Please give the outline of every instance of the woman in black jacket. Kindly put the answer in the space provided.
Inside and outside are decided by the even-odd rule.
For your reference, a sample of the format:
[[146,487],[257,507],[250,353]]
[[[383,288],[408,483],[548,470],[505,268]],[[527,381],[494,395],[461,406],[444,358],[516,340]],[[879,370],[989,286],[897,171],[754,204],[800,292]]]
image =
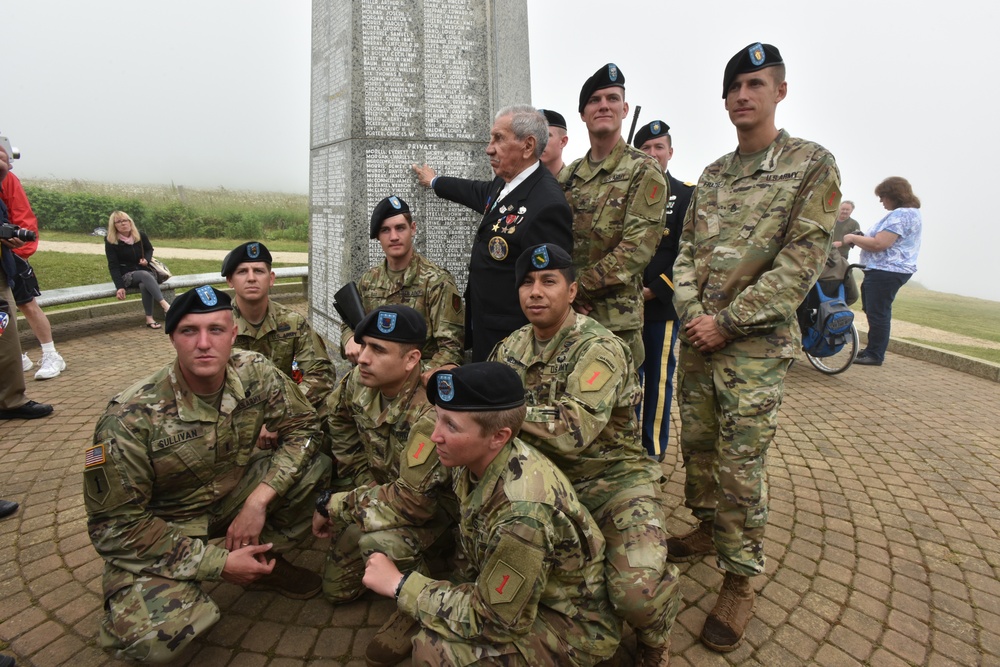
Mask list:
[[116,298],[122,301],[126,296],[126,288],[138,285],[140,292],[146,319],[146,326],[152,329],[160,329],[161,325],[153,319],[153,302],[157,300],[165,314],[169,309],[169,304],[164,298],[149,263],[153,256],[153,248],[146,234],[138,230],[130,216],[122,211],[115,211],[110,215],[105,247],[109,271],[117,289]]

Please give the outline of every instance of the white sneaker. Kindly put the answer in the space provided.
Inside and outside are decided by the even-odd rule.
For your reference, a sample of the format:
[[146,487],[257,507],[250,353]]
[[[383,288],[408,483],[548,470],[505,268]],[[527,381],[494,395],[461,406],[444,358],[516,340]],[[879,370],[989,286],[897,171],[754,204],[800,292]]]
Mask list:
[[31,369],[34,365],[33,363],[27,355],[22,353],[22,368],[25,372]]
[[66,369],[66,364],[62,357],[58,353],[44,354],[40,362],[40,367],[34,376],[36,380],[41,380],[54,378],[58,376],[62,371]]

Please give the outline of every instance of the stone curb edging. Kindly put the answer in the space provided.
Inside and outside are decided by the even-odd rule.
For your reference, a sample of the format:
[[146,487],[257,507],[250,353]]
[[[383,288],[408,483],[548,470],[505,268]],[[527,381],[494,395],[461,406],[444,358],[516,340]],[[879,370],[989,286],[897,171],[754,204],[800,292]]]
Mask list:
[[[1000,383],[1000,365],[958,353],[896,338],[890,338],[888,351],[905,356],[932,363],[994,382]],[[867,332],[859,331],[859,335],[863,343],[867,343]]]

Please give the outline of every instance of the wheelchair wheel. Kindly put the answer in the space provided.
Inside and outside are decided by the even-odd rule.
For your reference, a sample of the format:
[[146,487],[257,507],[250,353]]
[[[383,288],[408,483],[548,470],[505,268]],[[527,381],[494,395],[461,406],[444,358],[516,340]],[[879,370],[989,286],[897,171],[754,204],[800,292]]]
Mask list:
[[809,362],[818,370],[826,374],[834,375],[842,372],[848,369],[854,362],[857,356],[859,348],[859,337],[856,327],[852,324],[849,338],[839,352],[833,355],[824,357],[815,357],[807,353],[806,356]]

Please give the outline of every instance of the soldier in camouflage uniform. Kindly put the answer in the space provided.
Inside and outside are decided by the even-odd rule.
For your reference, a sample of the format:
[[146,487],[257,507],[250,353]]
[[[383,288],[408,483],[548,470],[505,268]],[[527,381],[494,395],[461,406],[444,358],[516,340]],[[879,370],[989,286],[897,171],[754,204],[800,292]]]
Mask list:
[[[223,262],[221,273],[235,293],[234,316],[237,327],[237,336],[234,347],[262,353],[283,373],[297,382],[300,389],[321,416],[325,400],[334,387],[336,375],[322,339],[312,329],[305,317],[291,309],[269,299],[269,291],[276,277],[271,269],[272,256],[264,244],[257,242],[246,242],[229,253]],[[261,432],[261,445],[271,447],[277,445],[273,432]]]
[[516,267],[521,305],[531,324],[511,334],[495,348],[493,358],[516,370],[524,385],[529,409],[520,436],[551,459],[571,481],[577,494],[599,525],[607,543],[605,574],[610,598],[618,616],[634,627],[639,637],[639,665],[667,665],[670,633],[680,602],[676,568],[666,562],[667,536],[658,490],[661,472],[657,463],[647,458],[641,443],[635,410],[641,392],[627,346],[597,321],[573,311],[571,305],[576,292],[571,256],[556,245],[545,244],[529,249],[519,257]]
[[624,74],[613,64],[607,64],[586,81],[580,93],[579,111],[588,129],[591,147],[587,154],[564,168],[558,177],[573,213],[573,257],[578,283],[575,310],[596,320],[625,341],[637,367],[642,364],[645,354],[641,335],[643,319],[642,275],[660,240],[665,219],[666,204],[669,195],[663,173],[654,159],[627,144],[621,136],[622,121],[629,111],[624,98]]
[[723,95],[730,118],[737,129],[738,149],[705,168],[686,216],[674,272],[676,309],[682,326],[678,381],[682,453],[686,469],[685,498],[700,525],[685,536],[669,540],[671,561],[692,560],[714,551],[726,575],[717,604],[707,618],[701,637],[706,645],[722,652],[737,648],[753,609],[755,595],[748,578],[765,571],[763,536],[768,515],[766,467],[768,449],[775,431],[785,372],[801,344],[794,313],[821,272],[830,247],[831,232],[840,201],[839,173],[832,154],[817,144],[792,137],[775,127],[775,108],[787,92],[781,56],[775,46],[756,43],[738,52],[725,70]]
[[[305,599],[320,591],[319,576],[290,564],[280,556],[308,533],[318,485],[330,475],[332,461],[315,450],[320,427],[315,412],[295,385],[260,354],[232,349],[235,332],[229,296],[205,286],[178,296],[167,315],[165,328],[177,352],[177,360],[113,398],[96,426],[93,446],[87,449],[84,462],[84,499],[93,546],[105,560],[103,583],[105,612],[100,623],[100,644],[132,659],[155,663],[171,661],[196,637],[203,634],[219,619],[219,608],[200,588],[198,582],[224,580],[247,587],[277,590],[289,597]],[[254,443],[264,423],[281,437],[281,447],[262,451]],[[209,539],[223,537],[224,544],[210,544]]]
[[[415,252],[413,245],[416,227],[407,203],[399,197],[391,196],[382,200],[374,209],[370,225],[370,238],[379,240],[386,257],[384,262],[366,271],[358,281],[358,287],[366,313],[382,305],[397,304],[407,305],[421,314],[426,322],[429,334],[422,350],[422,368],[426,371],[461,364],[464,359],[465,308],[453,278],[449,272]],[[347,324],[341,324],[341,344],[345,358],[356,364],[360,347],[354,340],[352,331]]]
[[433,374],[427,396],[437,411],[437,426],[433,435],[443,465],[457,468],[453,486],[461,504],[460,537],[471,568],[453,582],[436,581],[417,573],[402,575],[389,558],[376,553],[367,561],[364,585],[385,596],[395,596],[400,610],[418,620],[421,629],[413,641],[413,665],[592,665],[612,655],[620,640],[620,626],[610,609],[603,574],[604,543],[597,525],[577,498],[568,479],[541,453],[514,437],[524,416],[524,390],[515,373],[500,364],[487,361]]

